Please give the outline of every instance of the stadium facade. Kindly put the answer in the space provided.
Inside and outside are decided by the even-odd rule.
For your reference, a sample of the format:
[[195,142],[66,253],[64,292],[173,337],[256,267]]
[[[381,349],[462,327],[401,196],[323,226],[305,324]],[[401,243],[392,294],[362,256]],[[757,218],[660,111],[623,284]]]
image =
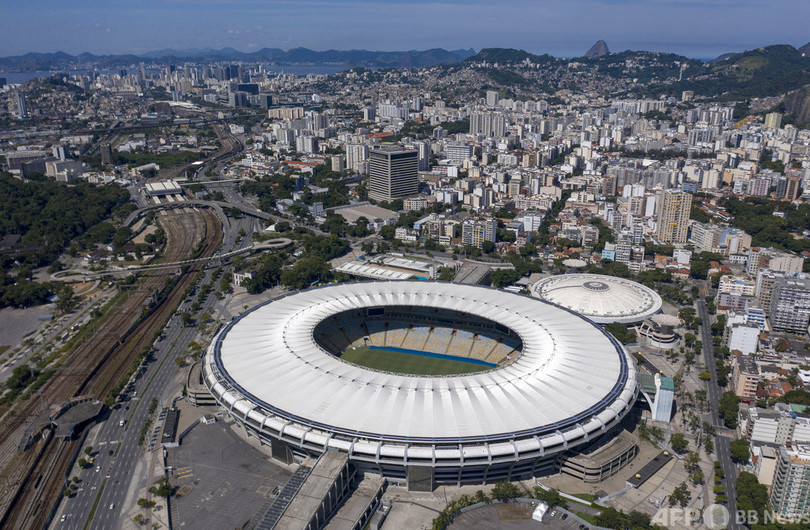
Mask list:
[[[410,489],[429,490],[438,484],[454,485],[523,479],[556,471],[561,456],[609,435],[631,408],[637,398],[637,372],[632,358],[619,342],[599,326],[568,309],[525,296],[485,287],[422,281],[393,281],[333,285],[295,293],[263,303],[234,319],[217,334],[207,350],[202,367],[203,382],[217,401],[249,434],[272,446],[274,457],[315,456],[333,449],[347,454],[355,466],[396,481],[406,481]],[[417,336],[422,348],[429,351],[434,332],[450,338],[445,351],[452,346],[472,357],[485,357],[494,366],[478,373],[441,376],[419,376],[373,370],[344,361],[334,351],[351,345],[398,341],[404,334]],[[397,326],[386,323],[386,309]]]

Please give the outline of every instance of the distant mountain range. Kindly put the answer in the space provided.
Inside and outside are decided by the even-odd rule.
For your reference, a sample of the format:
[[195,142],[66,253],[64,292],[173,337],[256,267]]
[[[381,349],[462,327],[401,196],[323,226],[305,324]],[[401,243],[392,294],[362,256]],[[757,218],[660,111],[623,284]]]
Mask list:
[[70,69],[79,65],[91,64],[95,67],[108,68],[137,64],[145,61],[166,64],[180,61],[199,62],[243,61],[273,63],[277,65],[329,65],[353,67],[358,66],[377,68],[386,67],[409,68],[458,63],[476,53],[473,49],[448,51],[443,49],[400,51],[337,50],[315,51],[304,48],[294,48],[286,51],[278,48],[263,48],[254,52],[243,52],[230,48],[217,49],[204,48],[200,49],[172,50],[168,49],[153,51],[138,55],[98,55],[84,53],[74,56],[63,52],[47,53],[29,53],[24,55],[0,58],[0,68],[4,71],[42,71]]

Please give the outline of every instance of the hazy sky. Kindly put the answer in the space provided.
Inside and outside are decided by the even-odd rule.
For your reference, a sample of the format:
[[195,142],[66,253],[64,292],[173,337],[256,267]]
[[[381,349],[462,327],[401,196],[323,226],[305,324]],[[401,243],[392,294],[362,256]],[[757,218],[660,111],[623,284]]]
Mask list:
[[0,0],[0,56],[39,52],[137,53],[166,48],[232,47],[246,52],[265,47],[282,48],[400,50],[442,47],[447,49],[497,47],[512,47],[559,56],[581,56],[597,39],[605,39],[612,52],[628,49],[678,52],[691,57],[706,58],[771,44],[790,44],[798,47],[810,41],[810,0],[489,0],[446,0],[440,3],[417,0],[367,1],[277,0]]

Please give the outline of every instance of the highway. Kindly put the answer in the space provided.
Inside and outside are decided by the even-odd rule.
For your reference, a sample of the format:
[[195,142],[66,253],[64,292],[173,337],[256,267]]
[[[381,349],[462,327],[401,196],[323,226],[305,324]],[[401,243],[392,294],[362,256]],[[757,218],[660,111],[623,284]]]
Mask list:
[[[717,383],[716,361],[714,356],[711,329],[711,320],[707,307],[705,299],[701,297],[697,300],[698,315],[702,320],[700,330],[704,359],[707,369],[711,375],[711,379],[708,383],[708,398],[711,409],[711,422],[719,432],[727,429],[718,415],[719,400],[724,390]],[[737,468],[730,456],[730,438],[718,434],[715,438],[715,452],[717,460],[721,462],[722,468],[725,474],[724,484],[727,501],[726,505],[732,515],[728,528],[732,530],[745,528],[735,523],[736,503],[736,490]]]
[[[152,477],[147,477],[149,462],[153,455],[147,451],[150,437],[156,428],[162,428],[161,408],[169,406],[172,398],[179,394],[179,385],[174,384],[176,378],[185,371],[179,372],[174,361],[177,356],[186,352],[188,343],[199,338],[195,327],[183,327],[178,311],[170,319],[164,331],[164,338],[153,347],[155,360],[146,365],[124,392],[125,396],[87,440],[84,444],[92,446],[96,460],[93,466],[78,472],[79,489],[73,498],[63,499],[51,526],[53,528],[84,528],[88,522],[91,529],[119,529],[137,501],[139,490],[153,482]],[[259,226],[255,218],[244,218],[229,223],[223,227],[223,249],[245,248],[251,245],[250,234]],[[215,316],[220,313],[216,307],[222,303],[214,296],[209,295],[198,313],[207,312]],[[143,446],[138,445],[141,428],[150,417],[154,419]],[[155,412],[150,415],[148,408],[154,398],[160,403]],[[206,270],[200,283],[210,282],[213,270]],[[244,229],[246,234],[237,245],[239,229]],[[155,451],[162,451],[159,440],[155,444]],[[187,308],[190,304],[188,300],[181,303],[181,308]],[[65,522],[59,522],[63,514],[67,516]],[[95,504],[96,508],[91,521],[90,516]],[[119,424],[121,420],[125,421],[123,428]]]

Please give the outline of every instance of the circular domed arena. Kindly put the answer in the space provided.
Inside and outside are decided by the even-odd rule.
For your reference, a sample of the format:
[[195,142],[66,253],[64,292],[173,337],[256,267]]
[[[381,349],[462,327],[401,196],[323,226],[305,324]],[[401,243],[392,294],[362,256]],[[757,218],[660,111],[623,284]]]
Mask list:
[[636,371],[633,360],[621,344],[599,326],[572,311],[534,298],[485,287],[422,281],[395,281],[342,284],[317,288],[266,301],[240,315],[218,333],[207,350],[203,364],[203,380],[211,393],[242,427],[278,452],[311,457],[330,450],[343,451],[360,470],[409,483],[456,485],[520,479],[552,472],[561,454],[606,435],[630,410],[637,396]]
[[545,278],[534,284],[531,290],[533,296],[569,309],[582,315],[599,324],[618,322],[627,324],[640,322],[660,312],[662,307],[662,299],[655,291],[641,284],[627,279],[604,275],[592,274],[565,274]]

